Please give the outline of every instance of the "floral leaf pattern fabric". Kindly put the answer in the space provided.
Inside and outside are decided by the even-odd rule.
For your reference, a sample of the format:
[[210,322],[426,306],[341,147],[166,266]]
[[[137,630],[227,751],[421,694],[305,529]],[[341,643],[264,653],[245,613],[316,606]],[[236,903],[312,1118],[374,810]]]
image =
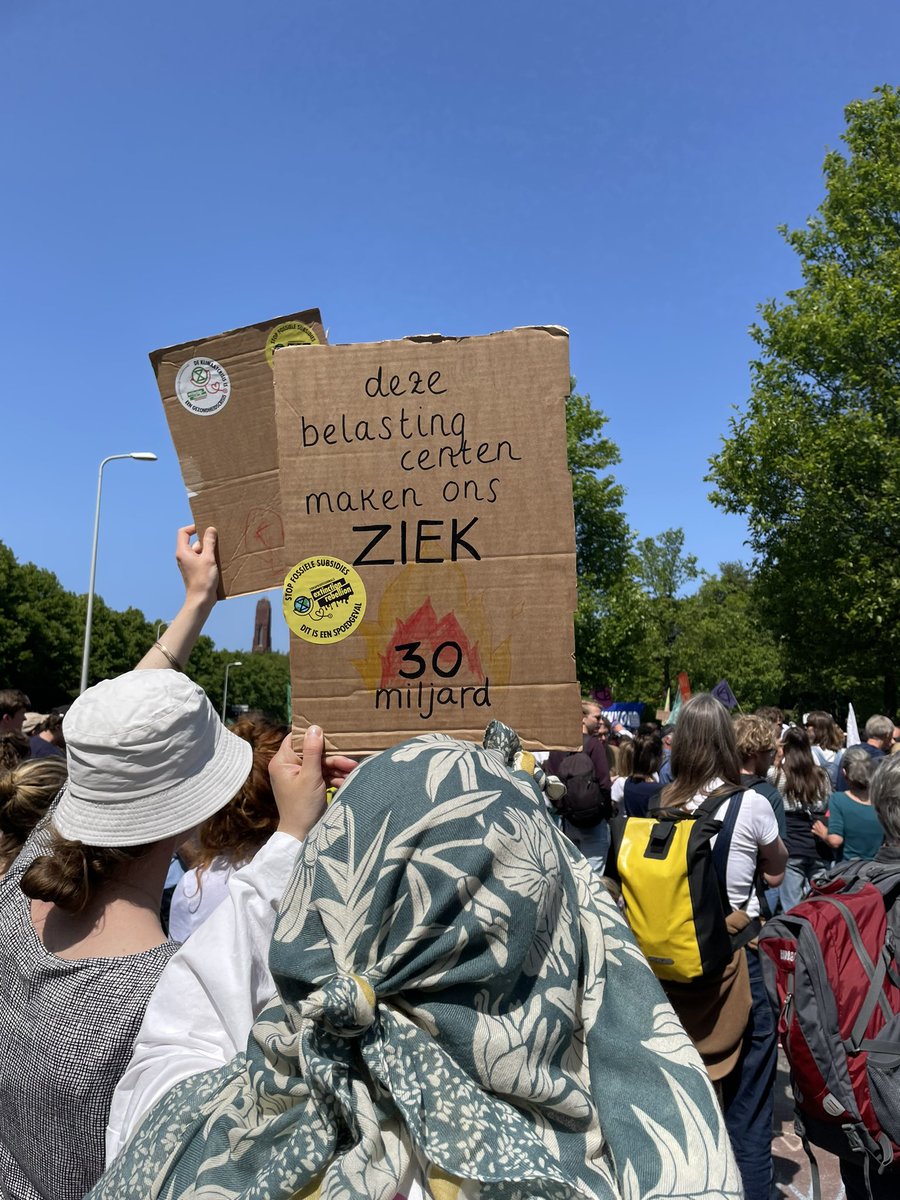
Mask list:
[[554,1200],[683,1197],[735,1200],[743,1194],[723,1123],[707,1075],[614,904],[585,860],[550,821],[535,778],[509,766],[510,744],[489,749],[430,734],[369,759],[350,779],[304,846],[281,904],[269,958],[279,995],[258,1018],[244,1052],[222,1069],[184,1080],[159,1102],[92,1194],[95,1200],[356,1200],[396,1200],[417,1179],[434,1200]]

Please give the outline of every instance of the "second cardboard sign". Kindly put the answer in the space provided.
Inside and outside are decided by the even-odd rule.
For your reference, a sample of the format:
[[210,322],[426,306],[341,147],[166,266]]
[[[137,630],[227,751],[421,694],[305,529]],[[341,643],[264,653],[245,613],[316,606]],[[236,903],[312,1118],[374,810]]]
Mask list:
[[316,345],[326,340],[318,309],[311,309],[150,353],[196,526],[216,525],[220,558],[220,597],[235,596],[280,586],[284,571],[284,528],[278,478],[272,368],[275,353],[288,345]]

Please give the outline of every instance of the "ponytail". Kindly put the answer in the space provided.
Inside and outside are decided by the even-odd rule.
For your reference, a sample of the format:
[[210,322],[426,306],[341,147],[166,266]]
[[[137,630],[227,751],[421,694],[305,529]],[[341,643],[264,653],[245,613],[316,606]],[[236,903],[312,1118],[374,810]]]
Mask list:
[[105,883],[113,877],[121,867],[142,857],[148,851],[146,846],[109,848],[89,846],[77,841],[69,841],[54,831],[49,852],[36,858],[24,872],[20,885],[24,893],[31,898],[52,903],[64,911],[75,914],[83,911]]

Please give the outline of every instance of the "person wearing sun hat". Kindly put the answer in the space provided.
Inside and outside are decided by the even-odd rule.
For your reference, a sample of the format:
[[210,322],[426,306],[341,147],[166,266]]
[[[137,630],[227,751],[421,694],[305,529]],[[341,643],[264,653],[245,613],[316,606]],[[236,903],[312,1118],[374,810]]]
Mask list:
[[[160,896],[173,850],[185,833],[226,805],[243,784],[253,764],[251,747],[224,727],[201,688],[180,672],[217,598],[216,530],[191,544],[194,526],[179,530],[176,558],[185,584],[185,604],[164,635],[131,672],[88,688],[72,705],[64,720],[69,780],[43,823],[36,829],[0,884],[0,1077],[0,1192],[6,1200],[80,1200],[103,1170],[105,1132],[113,1091],[126,1065],[147,1004],[163,970],[178,948],[165,937],[159,919]],[[297,813],[276,793],[284,829],[271,854],[235,885],[248,915],[271,906],[272,879],[284,878],[316,813]]]

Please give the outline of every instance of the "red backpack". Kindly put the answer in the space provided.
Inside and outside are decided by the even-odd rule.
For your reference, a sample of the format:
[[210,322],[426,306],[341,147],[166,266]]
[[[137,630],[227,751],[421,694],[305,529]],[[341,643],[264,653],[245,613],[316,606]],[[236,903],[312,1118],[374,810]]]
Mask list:
[[815,1196],[819,1196],[818,1173],[809,1142],[864,1165],[867,1178],[871,1168],[881,1171],[900,1160],[900,982],[896,954],[900,938],[900,904],[893,912],[893,903],[900,892],[900,867],[855,861],[840,876],[817,888],[794,908],[767,923],[759,939],[764,978],[771,1001],[779,1015],[778,1033],[790,1066],[797,1129],[810,1158]]

